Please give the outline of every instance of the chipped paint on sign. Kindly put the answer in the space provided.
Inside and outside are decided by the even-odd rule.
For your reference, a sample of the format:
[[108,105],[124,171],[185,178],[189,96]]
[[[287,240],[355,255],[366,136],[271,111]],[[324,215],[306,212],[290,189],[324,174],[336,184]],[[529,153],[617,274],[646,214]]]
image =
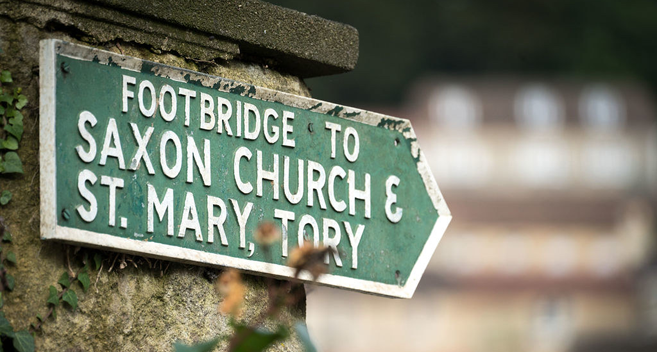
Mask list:
[[[402,119],[288,94],[187,70],[176,68],[57,40],[41,41],[40,161],[41,165],[41,237],[185,262],[232,267],[281,278],[294,277],[294,272],[284,264],[290,251],[305,241],[336,248],[335,255],[329,255],[330,273],[319,278],[320,284],[394,297],[411,297],[451,217],[408,120]],[[284,228],[282,242],[266,251],[254,242],[253,231],[261,220],[273,220]],[[302,280],[311,281],[310,275],[302,274]],[[58,69],[65,64],[66,72]]]

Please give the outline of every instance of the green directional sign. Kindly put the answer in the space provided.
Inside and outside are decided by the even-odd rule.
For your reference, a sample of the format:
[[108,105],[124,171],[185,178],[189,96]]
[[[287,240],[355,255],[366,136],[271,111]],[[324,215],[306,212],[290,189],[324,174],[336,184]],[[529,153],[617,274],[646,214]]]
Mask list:
[[[293,95],[56,40],[41,41],[40,93],[41,237],[179,261],[232,267],[276,277],[292,277],[295,272],[284,264],[292,250],[306,241],[336,249],[328,258],[331,273],[320,277],[318,283],[394,297],[411,297],[451,217],[409,123],[410,121]],[[282,240],[267,251],[255,242],[253,233],[260,221],[275,221],[283,230]]]

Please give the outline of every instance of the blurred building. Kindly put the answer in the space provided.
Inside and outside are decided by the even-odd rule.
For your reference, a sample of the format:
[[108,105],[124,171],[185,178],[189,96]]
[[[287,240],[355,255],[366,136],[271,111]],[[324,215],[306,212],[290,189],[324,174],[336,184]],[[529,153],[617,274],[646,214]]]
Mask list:
[[[311,332],[323,351],[446,351],[461,352],[496,351],[543,351],[547,352],[600,350],[600,341],[611,341],[604,346],[625,346],[612,351],[655,350],[657,335],[657,279],[654,248],[657,189],[657,134],[655,105],[648,91],[634,83],[532,80],[509,78],[439,78],[419,83],[411,93],[406,109],[394,114],[411,119],[419,141],[454,217],[412,301],[398,301],[321,288],[309,294],[308,318]],[[636,343],[649,349],[630,349]]]

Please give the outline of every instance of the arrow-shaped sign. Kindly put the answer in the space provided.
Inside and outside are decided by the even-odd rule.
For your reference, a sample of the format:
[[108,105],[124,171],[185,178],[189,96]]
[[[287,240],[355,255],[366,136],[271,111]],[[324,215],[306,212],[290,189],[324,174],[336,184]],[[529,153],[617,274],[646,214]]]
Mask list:
[[[321,284],[394,297],[411,297],[451,217],[408,121],[146,61],[57,40],[41,41],[41,237],[180,261],[232,267],[282,278],[293,277],[295,272],[285,264],[292,250],[306,241],[335,249],[327,258],[331,272],[317,279]],[[281,242],[266,250],[254,240],[253,230],[264,220],[273,221],[284,229]],[[302,280],[311,280],[310,275],[301,275]]]

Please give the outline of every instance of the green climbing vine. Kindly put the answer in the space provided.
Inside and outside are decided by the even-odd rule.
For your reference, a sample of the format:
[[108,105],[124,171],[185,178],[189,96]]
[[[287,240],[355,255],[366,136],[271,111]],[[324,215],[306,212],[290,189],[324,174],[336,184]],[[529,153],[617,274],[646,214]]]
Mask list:
[[[23,134],[23,116],[20,110],[26,105],[28,101],[26,96],[22,94],[22,88],[12,87],[13,80],[10,72],[6,70],[0,70],[0,174],[23,174],[22,162],[16,151]],[[8,190],[3,190],[0,193],[0,205],[5,205],[12,199],[12,193]]]
[[[67,247],[67,254],[68,270],[64,271],[57,282],[58,287],[54,285],[49,285],[49,294],[46,303],[48,310],[44,315],[36,314],[36,322],[32,323],[30,329],[33,333],[41,331],[43,323],[51,317],[56,319],[57,315],[57,307],[66,306],[75,311],[78,306],[78,297],[74,287],[77,282],[85,293],[91,285],[91,281],[89,275],[90,267],[89,252],[84,252],[82,258],[83,267],[76,272],[72,270],[68,251],[70,247]],[[96,270],[100,270],[102,262],[102,257],[99,253],[95,253],[93,257],[93,263]]]
[[[0,311],[0,351],[34,352],[35,347],[33,335],[27,330],[23,330],[15,331],[11,324],[4,316],[4,312]],[[0,308],[4,307],[4,292],[13,290],[15,286],[15,279],[7,270],[7,265],[16,266],[17,260],[15,253],[5,248],[8,243],[12,242],[12,237],[4,223],[4,219],[0,217],[0,242],[2,246],[0,253]]]
[[[6,70],[0,70],[0,174],[23,174],[22,163],[16,151],[23,134],[23,116],[20,111],[28,102],[27,97],[22,94],[22,88],[12,87],[13,81],[11,73]],[[7,270],[8,266],[15,266],[17,262],[16,254],[5,247],[12,242],[12,236],[4,222],[4,218],[0,217],[0,308],[4,307],[4,292],[14,290],[16,280]],[[4,316],[4,312],[0,311],[0,351],[33,352],[35,348],[33,335],[27,330],[15,331],[12,325]],[[4,206],[12,199],[12,193],[8,190],[1,190],[0,195],[0,205]]]
[[10,72],[4,69],[0,74],[0,149],[3,153],[0,157],[0,173],[4,174],[23,173],[22,163],[16,151],[23,134],[23,116],[20,110],[26,105],[28,101],[26,96],[22,94],[22,88],[11,87],[13,80]]

